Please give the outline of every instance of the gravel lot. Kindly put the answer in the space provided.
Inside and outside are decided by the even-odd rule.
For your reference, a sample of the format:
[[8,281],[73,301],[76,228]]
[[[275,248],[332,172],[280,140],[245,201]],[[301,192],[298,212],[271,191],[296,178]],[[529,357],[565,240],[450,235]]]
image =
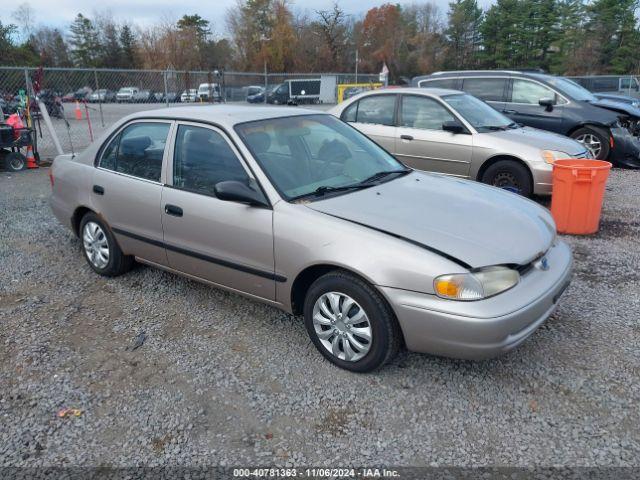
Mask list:
[[[54,220],[48,206],[49,187],[46,169],[0,175],[0,466],[24,466],[289,465],[334,466],[384,464],[391,465],[640,466],[640,348],[640,208],[638,204],[639,172],[613,170],[608,187],[601,232],[590,238],[566,237],[575,250],[576,274],[556,313],[522,347],[499,359],[477,363],[403,353],[390,365],[375,374],[355,375],[331,366],[311,345],[301,321],[275,309],[157,270],[141,266],[121,278],[105,279],[93,273],[82,258],[80,242]],[[57,418],[56,413],[65,406],[83,410],[79,417]],[[132,349],[141,331],[147,339],[138,349]]]

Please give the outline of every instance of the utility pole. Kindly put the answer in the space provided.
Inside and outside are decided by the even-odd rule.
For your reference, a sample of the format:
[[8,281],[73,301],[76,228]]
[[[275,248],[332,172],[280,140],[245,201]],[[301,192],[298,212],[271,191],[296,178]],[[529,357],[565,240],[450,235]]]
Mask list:
[[357,85],[358,81],[358,73],[359,55],[358,48],[356,48],[355,55],[355,82]]

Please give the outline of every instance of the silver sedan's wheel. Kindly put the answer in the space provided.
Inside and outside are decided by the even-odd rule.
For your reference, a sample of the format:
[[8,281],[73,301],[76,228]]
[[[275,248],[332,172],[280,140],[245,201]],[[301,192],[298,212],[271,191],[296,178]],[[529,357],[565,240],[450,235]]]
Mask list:
[[83,244],[86,255],[91,264],[98,269],[103,269],[109,264],[109,248],[108,239],[102,228],[95,222],[89,221],[84,225],[83,234]]
[[600,140],[596,135],[589,133],[585,133],[576,137],[575,140],[583,144],[592,154],[594,158],[598,158],[602,151],[602,144]]
[[372,328],[368,317],[365,311],[357,302],[347,295],[339,292],[327,292],[318,298],[314,305],[313,312],[313,325],[317,336],[324,348],[333,356],[343,361],[355,362],[361,359],[369,352],[372,343]]

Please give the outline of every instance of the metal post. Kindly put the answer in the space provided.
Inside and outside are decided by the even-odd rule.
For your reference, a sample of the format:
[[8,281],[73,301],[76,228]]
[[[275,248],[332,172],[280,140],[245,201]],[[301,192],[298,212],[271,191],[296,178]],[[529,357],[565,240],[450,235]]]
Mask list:
[[168,92],[167,75],[167,71],[166,69],[163,73],[164,89],[164,93],[165,103],[168,108],[169,105]]
[[264,103],[267,103],[267,98],[268,82],[267,63],[266,57],[265,55],[264,64]]
[[358,48],[356,48],[355,55],[355,82],[357,85],[358,81],[358,71],[359,55]]
[[[100,99],[100,95],[98,92],[98,96],[99,108],[100,114],[101,124],[103,128],[105,127],[102,104],[104,102]],[[97,70],[94,69],[94,78],[96,89],[97,92],[100,89],[98,81]],[[105,95],[106,97],[106,93],[105,91]]]

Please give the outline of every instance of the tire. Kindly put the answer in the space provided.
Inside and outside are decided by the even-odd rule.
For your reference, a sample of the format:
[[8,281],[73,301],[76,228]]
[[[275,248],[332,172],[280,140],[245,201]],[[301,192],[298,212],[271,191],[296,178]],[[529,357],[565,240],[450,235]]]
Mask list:
[[[590,126],[586,127],[580,128],[571,134],[571,138],[581,143],[591,151],[596,159],[601,160],[605,160],[609,157],[610,149],[609,138],[610,136],[606,130],[598,127]],[[597,142],[598,148],[597,153],[593,148],[594,142]]]
[[531,197],[532,193],[532,177],[527,167],[520,163],[514,160],[499,160],[488,167],[482,175],[481,180],[483,183],[512,191],[526,197]]
[[[381,367],[393,358],[399,350],[401,342],[401,332],[394,314],[382,296],[368,283],[346,272],[334,271],[320,277],[310,287],[306,295],[304,305],[304,319],[306,328],[313,343],[323,356],[335,365],[350,371],[361,373],[369,372]],[[337,308],[332,308],[332,299],[336,299]],[[338,355],[331,353],[335,344]],[[319,322],[314,321],[314,315],[318,316]],[[354,302],[348,307],[346,301]],[[343,321],[345,317],[353,322]]]
[[97,273],[104,276],[111,277],[120,275],[130,270],[133,264],[133,257],[124,255],[117,243],[111,231],[105,223],[94,212],[88,212],[81,220],[79,232],[82,243],[84,257],[91,268]]
[[8,152],[4,157],[4,165],[7,170],[13,172],[17,172],[22,170],[26,168],[26,157],[22,153],[18,152]]

